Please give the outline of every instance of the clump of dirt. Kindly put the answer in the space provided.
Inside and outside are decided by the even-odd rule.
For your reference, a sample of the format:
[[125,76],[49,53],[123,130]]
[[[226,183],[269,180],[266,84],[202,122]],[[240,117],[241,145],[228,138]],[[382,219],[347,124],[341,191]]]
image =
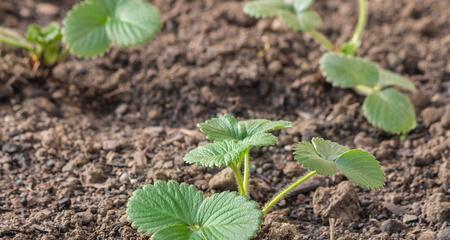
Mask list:
[[[390,136],[370,126],[361,113],[362,97],[348,90],[333,88],[325,82],[317,67],[322,51],[308,36],[289,31],[270,20],[257,21],[242,13],[242,1],[182,0],[156,0],[164,21],[163,29],[153,43],[130,49],[115,49],[103,58],[92,60],[69,59],[59,65],[45,78],[32,76],[25,53],[2,47],[0,65],[0,121],[0,236],[7,239],[90,239],[134,239],[142,237],[127,222],[125,213],[126,203],[133,190],[146,183],[171,179],[196,185],[200,190],[210,193],[217,191],[211,187],[211,179],[222,170],[201,168],[183,163],[185,153],[207,140],[195,129],[195,124],[218,114],[228,112],[240,118],[284,119],[294,121],[294,127],[280,133],[278,145],[252,153],[252,198],[261,203],[306,172],[294,162],[292,152],[297,142],[319,136],[353,147],[365,148],[381,161],[388,181],[382,190],[369,192],[355,187],[353,200],[360,202],[359,220],[336,225],[336,236],[348,239],[411,239],[422,234],[445,237],[447,217],[428,218],[437,195],[448,198],[449,125],[450,101],[450,69],[445,48],[449,42],[449,2],[436,0],[412,1],[370,1],[371,15],[361,54],[392,70],[410,78],[421,91],[412,97],[418,117],[418,127],[402,140],[397,136]],[[346,179],[338,176],[333,178],[318,177],[300,188],[279,204],[263,226],[257,239],[268,239],[273,236],[290,239],[300,233],[302,239],[327,239],[329,232],[328,223],[314,213],[313,194],[318,187],[328,192]],[[0,22],[5,26],[25,30],[27,24],[36,21],[41,24],[60,19],[75,2],[71,0],[38,2],[26,0],[5,0],[0,2]],[[358,10],[352,1],[318,1],[314,7],[324,18],[323,32],[339,43],[350,38]],[[273,226],[287,230],[278,235]],[[389,228],[396,223],[402,223],[403,228]]]

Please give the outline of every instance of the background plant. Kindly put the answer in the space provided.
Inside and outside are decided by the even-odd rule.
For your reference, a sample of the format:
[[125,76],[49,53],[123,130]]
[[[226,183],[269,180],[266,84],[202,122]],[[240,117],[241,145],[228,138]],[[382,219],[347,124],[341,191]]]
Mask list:
[[[339,172],[356,184],[367,189],[380,189],[384,184],[384,175],[377,160],[368,152],[356,149],[350,149],[333,142],[319,138],[313,138],[311,142],[303,141],[296,146],[295,160],[310,171],[288,186],[276,195],[261,208],[254,202],[250,201],[248,179],[241,177],[244,170],[244,176],[249,177],[249,153],[252,148],[276,144],[277,138],[270,132],[291,126],[290,122],[284,121],[271,121],[262,119],[239,121],[230,115],[225,115],[199,124],[199,128],[213,142],[194,149],[185,156],[185,161],[208,167],[230,167],[235,175],[240,194],[225,192],[213,195],[205,199],[199,191],[192,186],[170,182],[157,182],[153,185],[146,185],[134,192],[128,203],[127,210],[128,217],[133,227],[155,239],[179,239],[230,240],[237,239],[248,240],[255,236],[261,224],[261,218],[297,187],[317,175],[333,176]],[[245,165],[243,170],[241,164]]]
[[407,96],[393,87],[399,87],[412,92],[416,91],[415,86],[406,78],[382,68],[373,62],[356,56],[361,45],[362,36],[367,23],[368,13],[368,5],[367,0],[358,0],[359,8],[359,15],[357,24],[352,38],[340,46],[336,46],[324,35],[317,31],[322,22],[318,14],[310,9],[315,0],[255,0],[246,4],[244,10],[248,15],[259,18],[272,17],[279,17],[290,29],[307,33],[328,51],[321,59],[320,67],[328,82],[335,86],[345,88],[352,88],[366,97],[363,106],[363,112],[369,122],[376,127],[380,128],[387,132],[397,134],[406,133],[417,127],[414,107]]
[[61,30],[57,23],[52,23],[46,27],[41,27],[35,24],[30,25],[25,36],[11,29],[0,27],[0,43],[15,47],[23,48],[28,51],[33,62],[34,70],[42,63],[46,66],[52,66],[56,63],[65,59],[68,55],[68,50],[64,48],[64,43],[72,54],[82,57],[97,57],[107,52],[111,45],[116,45],[124,47],[134,46],[148,41],[152,39],[160,29],[161,23],[159,11],[151,4],[142,0],[86,0],[73,7],[64,20],[63,28]]
[[39,67],[41,63],[47,66],[52,66],[56,63],[65,59],[68,54],[61,41],[62,37],[60,26],[54,22],[45,27],[40,27],[39,25],[33,24],[29,25],[25,36],[11,29],[0,27],[0,43],[3,43],[12,46],[25,49],[29,53],[32,63],[34,71]]

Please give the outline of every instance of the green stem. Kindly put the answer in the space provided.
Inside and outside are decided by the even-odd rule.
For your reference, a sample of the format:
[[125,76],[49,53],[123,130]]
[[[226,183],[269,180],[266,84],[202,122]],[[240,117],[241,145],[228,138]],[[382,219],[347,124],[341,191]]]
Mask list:
[[368,17],[368,5],[367,0],[358,0],[359,8],[359,12],[358,21],[353,35],[351,41],[351,43],[356,44],[358,47],[361,43],[362,35],[366,26]]
[[269,211],[280,201],[284,198],[296,188],[303,183],[312,177],[318,174],[317,173],[316,171],[311,171],[301,178],[286,188],[268,202],[264,207],[262,211],[263,211],[264,215],[268,214]]
[[320,43],[323,47],[329,51],[333,51],[334,50],[334,46],[332,42],[324,35],[321,33],[317,31],[313,30],[313,31],[306,32],[317,42]]
[[247,149],[244,154],[244,178],[243,182],[244,192],[246,196],[249,196],[249,187],[250,169],[250,153],[249,155],[250,149]]
[[368,96],[372,94],[377,91],[377,89],[365,86],[366,85],[358,85],[354,87],[355,91],[365,96]]
[[0,27],[0,43],[3,43],[14,47],[23,48],[29,50],[29,51],[33,49],[33,46],[26,41],[21,35],[10,29],[6,28]]
[[242,196],[246,196],[244,189],[242,177],[240,170],[237,166],[230,166],[235,176],[235,177],[239,191],[240,195]]

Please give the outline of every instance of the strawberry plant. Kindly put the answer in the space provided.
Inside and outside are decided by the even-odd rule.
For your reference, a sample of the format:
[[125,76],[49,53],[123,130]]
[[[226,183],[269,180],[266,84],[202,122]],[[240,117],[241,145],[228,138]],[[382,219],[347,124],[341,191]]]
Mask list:
[[43,28],[35,24],[31,24],[25,37],[11,29],[0,27],[0,43],[15,47],[23,48],[28,51],[35,67],[42,63],[47,66],[52,66],[59,61],[62,61],[68,54],[68,50],[64,47],[64,43],[72,54],[81,57],[96,57],[105,53],[113,45],[128,47],[143,43],[151,40],[160,29],[161,23],[159,11],[152,5],[142,0],[86,0],[72,7],[63,22],[62,30],[57,23],[53,23],[48,26]]
[[189,239],[214,240],[253,239],[260,227],[263,216],[267,215],[274,206],[300,185],[317,175],[332,176],[339,172],[348,178],[352,182],[365,189],[380,189],[384,184],[384,175],[377,160],[368,152],[356,149],[351,149],[321,138],[313,138],[311,142],[303,141],[297,145],[295,155],[296,161],[310,171],[285,188],[277,194],[262,207],[250,199],[248,179],[242,178],[242,170],[245,176],[249,176],[249,153],[252,148],[272,145],[276,143],[278,139],[270,132],[292,126],[290,122],[284,121],[271,121],[262,119],[239,121],[230,115],[225,115],[199,124],[199,128],[213,142],[197,148],[188,153],[184,158],[186,162],[208,167],[230,167],[234,172],[239,190],[239,194],[231,192],[216,193],[206,198],[193,186],[177,183],[172,181],[166,182],[158,181],[152,185],[146,185],[134,192],[127,205],[127,215],[134,228],[156,240],[169,239],[191,240]]
[[359,18],[353,35],[350,41],[346,42],[340,46],[336,46],[324,35],[317,31],[321,24],[321,20],[317,13],[310,9],[315,0],[255,0],[246,4],[243,11],[251,16],[259,18],[274,17],[279,17],[290,29],[307,33],[328,51],[321,59],[320,66],[322,73],[326,76],[326,80],[336,87],[351,88],[357,92],[366,96],[363,106],[363,114],[372,125],[390,133],[397,134],[407,133],[416,127],[416,117],[414,107],[409,98],[393,87],[398,87],[413,92],[417,91],[414,85],[407,79],[397,74],[382,68],[372,61],[356,56],[361,45],[362,36],[367,23],[368,13],[368,7],[367,0],[358,0],[359,6]]
[[62,37],[60,26],[56,23],[52,23],[45,27],[41,27],[35,24],[29,25],[25,37],[11,29],[0,27],[0,43],[2,43],[27,50],[30,56],[31,62],[32,60],[33,69],[37,69],[41,63],[47,66],[52,66],[59,61],[64,60],[68,54],[66,50],[65,50],[61,41]]

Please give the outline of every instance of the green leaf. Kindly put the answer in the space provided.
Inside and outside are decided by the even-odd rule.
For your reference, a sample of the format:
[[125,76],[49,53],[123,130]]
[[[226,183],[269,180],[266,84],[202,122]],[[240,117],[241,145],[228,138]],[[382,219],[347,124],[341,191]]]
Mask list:
[[344,153],[335,161],[338,170],[342,173],[350,180],[356,184],[367,189],[378,189],[383,187],[385,179],[384,174],[380,167],[379,163],[374,156],[367,152],[360,150],[354,149],[356,150],[350,150]]
[[382,88],[390,86],[397,86],[403,88],[412,92],[416,92],[417,90],[414,84],[406,78],[400,75],[384,69],[380,68],[379,69],[379,73],[380,73],[378,85]]
[[370,95],[364,100],[363,109],[364,114],[370,123],[376,127],[383,129],[384,131],[396,134],[402,133],[406,133],[413,129],[417,126],[416,121],[416,117],[414,107],[407,96],[394,89],[390,88]]
[[320,67],[323,73],[326,77],[326,80],[331,83],[335,86],[346,88],[354,87],[357,85],[364,85],[370,87],[374,87],[377,83],[379,78],[379,74],[377,65],[372,62],[360,58],[345,56],[339,54],[333,53],[326,53],[322,58],[320,62]]
[[237,162],[241,157],[241,155],[245,150],[247,146],[240,143],[234,140],[225,140],[207,144],[199,147],[189,152],[184,158],[185,161],[189,163],[193,163],[208,167],[221,167],[228,166]]
[[297,17],[299,24],[299,30],[304,31],[302,32],[307,32],[311,31],[320,27],[322,23],[321,17],[314,11],[304,11],[306,12],[297,13]]
[[314,147],[317,152],[321,157],[330,161],[333,161],[340,156],[340,155],[349,150],[350,149],[346,147],[334,142],[327,140],[321,139],[323,138],[313,137],[311,141]]
[[[321,156],[318,151],[313,144],[306,141],[302,141],[297,145],[295,155],[295,159],[306,168],[312,171],[316,171],[319,174],[327,176],[331,176],[336,174],[336,167],[333,159],[328,159]],[[326,155],[329,153],[322,153],[322,155]]]
[[153,185],[147,185],[142,188],[135,191],[127,204],[127,211],[128,219],[132,222],[132,226],[147,235],[151,236],[155,240],[231,240],[236,239],[249,240],[253,238],[259,229],[261,223],[262,213],[259,209],[256,203],[236,194],[235,192],[224,192],[205,198],[202,195],[195,187],[184,184],[179,184],[170,180],[169,182],[157,182]]
[[306,141],[299,143],[296,148],[295,159],[306,168],[311,171],[315,171],[319,174],[329,176],[335,175],[337,171],[341,172],[343,174],[351,181],[364,188],[371,189],[376,189],[381,188],[384,184],[384,174],[377,160],[368,152],[361,150],[351,150],[346,147],[331,141],[325,140],[321,138],[312,138],[312,144]]
[[206,135],[209,140],[216,141],[229,140],[231,139],[240,140],[242,139],[239,127],[239,123],[237,119],[230,115],[226,114],[217,118],[213,118],[202,123],[198,124],[200,131]]
[[82,57],[93,57],[104,54],[108,49],[112,43],[122,46],[130,46],[139,44],[149,40],[159,31],[161,25],[159,12],[154,6],[141,0],[86,0],[73,8],[67,15],[64,21],[64,26],[63,30],[64,40],[73,53]]
[[303,12],[307,10],[311,7],[312,4],[314,4],[315,0],[294,0],[293,4],[296,12],[298,13]]
[[262,119],[255,119],[249,120],[239,121],[231,115],[226,114],[217,118],[213,118],[202,123],[198,124],[200,131],[207,135],[208,139],[214,141],[231,140],[231,139],[239,141],[243,140],[253,135],[271,132],[287,128],[292,127],[292,123],[287,121],[273,121]]
[[279,16],[279,14],[285,12],[289,12],[293,13],[294,9],[292,5],[279,0],[259,0],[255,1],[252,1],[245,4],[244,8],[244,12],[250,16],[258,18],[275,17]]
[[250,147],[260,147],[273,145],[277,143],[277,137],[270,133],[257,133],[252,135],[251,135],[240,141],[239,144],[241,144]]

